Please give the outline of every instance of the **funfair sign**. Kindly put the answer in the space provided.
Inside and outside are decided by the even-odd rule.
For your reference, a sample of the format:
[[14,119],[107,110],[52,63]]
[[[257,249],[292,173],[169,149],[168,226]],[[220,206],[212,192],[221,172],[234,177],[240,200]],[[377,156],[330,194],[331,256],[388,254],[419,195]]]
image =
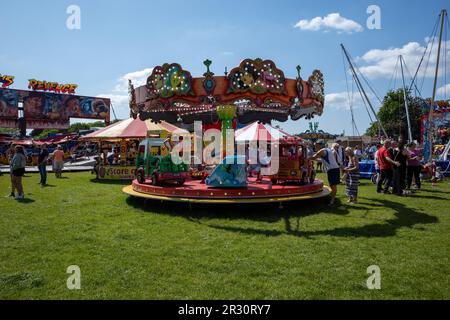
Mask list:
[[6,75],[1,75],[0,73],[0,83],[2,88],[6,88],[13,84],[14,82],[14,76]]
[[79,86],[75,84],[60,84],[56,82],[51,82],[35,80],[36,79],[30,79],[29,81],[28,88],[33,90],[34,91],[41,91],[58,93],[62,93],[75,94],[76,88]]

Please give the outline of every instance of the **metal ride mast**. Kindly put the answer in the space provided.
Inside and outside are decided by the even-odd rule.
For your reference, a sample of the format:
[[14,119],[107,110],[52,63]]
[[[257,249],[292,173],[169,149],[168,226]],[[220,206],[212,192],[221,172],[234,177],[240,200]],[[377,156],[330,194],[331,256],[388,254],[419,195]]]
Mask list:
[[435,73],[434,82],[432,96],[430,104],[429,118],[428,121],[429,124],[428,135],[429,151],[430,159],[432,158],[433,144],[433,136],[434,126],[433,122],[434,116],[434,105],[436,96],[438,76],[439,71],[440,55],[442,40],[444,25],[445,17],[447,16],[447,12],[444,8],[440,14],[441,21],[440,25],[439,44],[438,42],[437,60]]
[[405,82],[403,66],[404,62],[402,55],[400,55],[399,58],[400,62],[402,79],[403,83],[404,101],[406,114],[408,130],[408,138],[409,142],[413,142],[413,138],[412,134],[410,118],[408,103],[407,98],[407,91]]
[[357,85],[358,89],[363,95],[377,121],[380,129],[382,130],[385,137],[385,138],[389,138],[381,122],[378,117],[378,116],[373,107],[363,87],[356,71],[348,53],[343,44],[341,44],[341,47],[349,64],[352,71],[353,76]]

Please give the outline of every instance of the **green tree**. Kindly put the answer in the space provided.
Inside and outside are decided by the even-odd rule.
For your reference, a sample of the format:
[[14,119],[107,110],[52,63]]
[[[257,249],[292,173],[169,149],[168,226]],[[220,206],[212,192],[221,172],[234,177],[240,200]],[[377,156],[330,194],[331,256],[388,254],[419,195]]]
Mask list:
[[[404,101],[404,96],[403,89],[399,89],[395,91],[392,90],[387,93],[383,100],[382,105],[377,115],[388,135],[393,138],[403,137],[408,138],[407,118]],[[412,97],[408,91],[407,98],[413,139],[419,140],[420,136],[420,120],[422,113],[422,107],[424,103],[424,100],[420,98]],[[366,134],[370,136],[377,136],[379,132],[378,123],[376,122],[366,130]]]

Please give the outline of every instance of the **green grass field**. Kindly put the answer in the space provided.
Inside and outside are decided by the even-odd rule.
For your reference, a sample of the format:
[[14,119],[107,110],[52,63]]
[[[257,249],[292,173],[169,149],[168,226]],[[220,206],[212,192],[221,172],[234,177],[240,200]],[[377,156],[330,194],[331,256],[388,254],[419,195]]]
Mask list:
[[[131,199],[121,192],[122,184],[97,183],[89,173],[66,174],[67,179],[57,180],[49,175],[50,187],[38,187],[38,175],[32,174],[24,178],[27,200],[20,202],[3,197],[9,193],[9,175],[0,176],[0,299],[450,299],[449,259],[450,255],[450,185],[448,180],[433,188],[427,183],[424,190],[406,199],[391,195],[378,195],[368,180],[360,187],[360,205],[345,204],[344,187],[339,188],[340,206],[330,210],[322,200],[292,203],[280,211],[277,205],[218,207],[193,206],[192,212],[187,205],[164,204]],[[367,267],[377,264],[381,269],[382,289],[373,291],[366,287]],[[77,264],[81,269],[81,290],[68,291],[66,268]]]

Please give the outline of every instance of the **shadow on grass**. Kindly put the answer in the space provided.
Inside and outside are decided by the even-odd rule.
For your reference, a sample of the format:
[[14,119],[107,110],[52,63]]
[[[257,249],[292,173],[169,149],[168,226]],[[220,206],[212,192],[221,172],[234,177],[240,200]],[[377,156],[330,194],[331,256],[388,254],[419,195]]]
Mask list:
[[94,178],[89,180],[91,181],[89,182],[100,184],[118,185],[121,185],[126,186],[131,184],[132,183],[128,180],[103,180]]
[[436,189],[436,190],[421,189],[419,190],[414,190],[414,194],[417,195],[423,193],[432,193],[436,194],[437,193],[444,194],[448,195],[448,192],[442,191]]
[[[326,207],[323,199],[318,199],[300,202],[287,203],[281,211],[276,204],[227,206],[197,206],[192,211],[187,204],[147,201],[129,197],[126,202],[132,207],[147,212],[147,204],[151,204],[151,213],[184,217],[190,221],[208,226],[215,229],[247,235],[261,235],[271,237],[286,235],[309,238],[317,236],[354,237],[368,238],[373,237],[392,237],[396,235],[398,230],[402,228],[412,228],[418,225],[439,223],[438,218],[415,210],[395,201],[387,200],[368,199],[378,204],[371,203],[366,205],[352,206],[343,205],[338,202],[338,206],[334,208]],[[379,207],[393,209],[395,218],[378,223],[355,227],[344,227],[315,231],[300,231],[300,218],[321,213],[344,215],[356,210],[368,210]],[[274,230],[228,226],[221,226],[214,223],[206,223],[200,220],[203,218],[232,220],[230,219],[248,220],[274,223],[284,220],[284,230]]]
[[435,200],[440,201],[445,200],[443,201],[450,200],[450,197],[445,198],[436,196],[422,195],[418,193],[414,193],[411,197],[412,198],[421,198],[431,200]]
[[[350,213],[347,207],[340,205],[334,208],[328,208],[325,204],[329,198],[315,199],[299,202],[284,202],[282,210],[279,206],[279,203],[257,204],[234,204],[224,205],[202,204],[193,204],[191,208],[188,203],[164,202],[128,197],[126,203],[136,209],[157,214],[183,217],[191,221],[195,221],[200,223],[200,219],[206,218],[209,219],[246,220],[268,222],[277,222],[282,219],[289,217],[296,217],[298,218],[321,213],[344,215]],[[338,205],[340,200],[337,200]]]
[[35,202],[35,200],[27,198],[23,198],[25,199],[17,199],[16,201],[19,203],[26,204],[30,204]]
[[375,207],[383,206],[395,210],[395,218],[387,220],[382,223],[371,224],[359,227],[343,227],[332,229],[316,231],[300,231],[298,225],[293,229],[289,218],[285,220],[285,231],[263,230],[259,229],[216,226],[210,226],[217,229],[253,235],[278,236],[288,234],[300,237],[310,238],[316,236],[354,237],[391,237],[396,235],[398,230],[405,227],[412,228],[416,225],[431,224],[439,222],[438,218],[421,212],[418,212],[399,203],[387,200],[379,201],[380,205],[375,205]]

